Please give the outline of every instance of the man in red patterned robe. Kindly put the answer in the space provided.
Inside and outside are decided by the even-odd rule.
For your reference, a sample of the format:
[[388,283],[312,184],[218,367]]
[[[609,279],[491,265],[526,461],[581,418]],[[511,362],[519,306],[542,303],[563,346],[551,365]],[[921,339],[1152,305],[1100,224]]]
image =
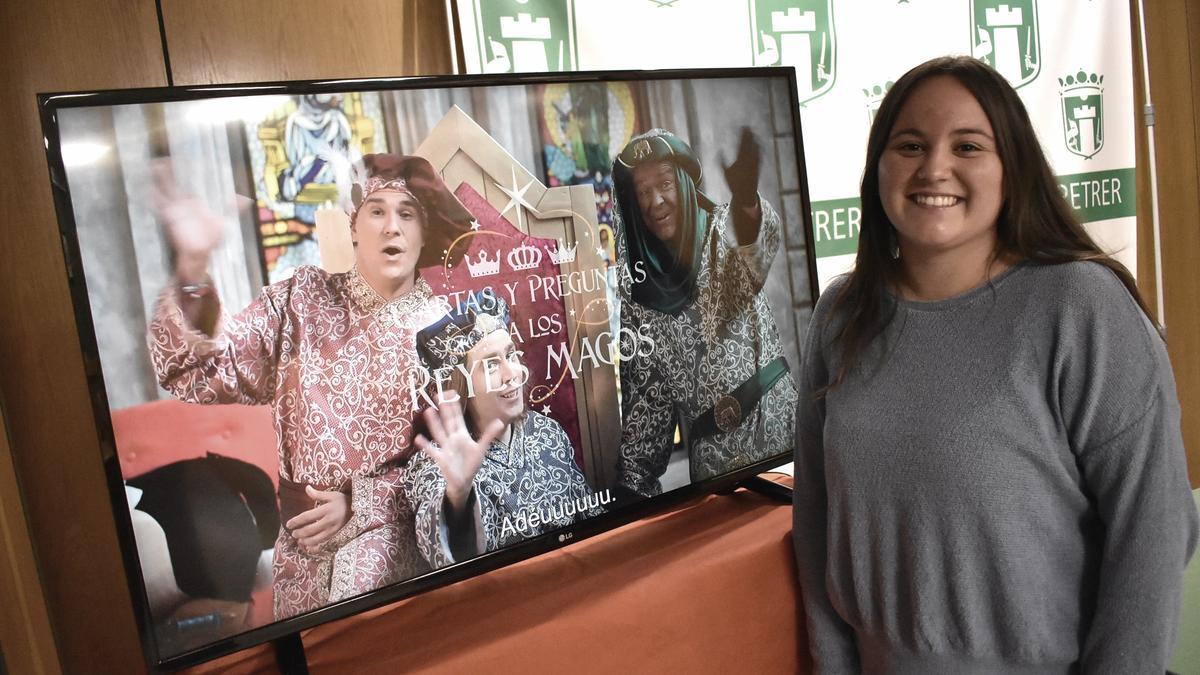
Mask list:
[[415,348],[415,332],[438,319],[446,307],[415,270],[439,263],[455,238],[469,229],[472,218],[425,159],[393,155],[367,155],[352,194],[351,229],[355,247],[355,268],[335,275],[313,267],[300,267],[291,278],[264,288],[259,298],[233,317],[224,315],[207,273],[209,257],[218,242],[221,225],[193,199],[166,199],[161,210],[175,253],[175,278],[159,297],[147,339],[160,384],[181,400],[200,404],[233,403],[272,405],[279,452],[281,527],[274,550],[274,607],[276,620],[286,618],[419,574],[428,568],[416,548],[411,505],[402,487],[403,464],[412,452],[413,421],[418,403],[411,398],[410,370],[419,364]]

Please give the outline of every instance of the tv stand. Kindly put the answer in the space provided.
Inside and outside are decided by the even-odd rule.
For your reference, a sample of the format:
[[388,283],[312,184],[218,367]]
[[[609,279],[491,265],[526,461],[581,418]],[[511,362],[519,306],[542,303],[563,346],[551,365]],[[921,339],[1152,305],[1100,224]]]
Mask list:
[[276,662],[281,673],[285,675],[308,675],[308,665],[302,640],[299,633],[291,633],[272,641]]
[[765,478],[760,475],[755,475],[738,482],[725,489],[717,491],[717,494],[726,495],[731,494],[739,488],[743,488],[758,493],[782,503],[791,504],[793,497],[793,489]]
[[756,475],[750,477],[745,480],[738,483],[736,487],[742,487],[784,503],[791,504],[793,499],[793,489],[781,484],[762,477],[761,475]]

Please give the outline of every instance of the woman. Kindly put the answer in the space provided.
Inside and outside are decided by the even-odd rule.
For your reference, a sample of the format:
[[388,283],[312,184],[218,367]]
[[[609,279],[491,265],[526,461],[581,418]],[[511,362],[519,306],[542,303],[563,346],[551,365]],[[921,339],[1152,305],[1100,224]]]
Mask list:
[[509,334],[509,313],[505,302],[495,295],[471,294],[460,306],[418,334],[418,348],[432,375],[434,408],[427,408],[424,415],[432,440],[418,434],[415,442],[422,452],[414,455],[405,474],[405,488],[414,506],[418,544],[425,559],[436,568],[512,544],[572,524],[580,514],[596,511],[601,501],[591,493],[574,459],[574,450],[566,433],[557,421],[525,407],[523,391],[529,375]]
[[795,542],[812,654],[821,672],[977,673],[988,672],[1164,672],[1174,642],[1182,572],[1197,540],[1197,518],[1189,491],[1175,391],[1166,351],[1126,270],[1096,247],[1065,204],[1018,96],[999,74],[979,61],[961,57],[927,61],[902,77],[885,98],[870,133],[861,195],[863,216],[856,267],[829,287],[818,303],[808,338],[796,444]]
[[468,231],[472,216],[451,194],[429,162],[419,157],[378,154],[363,157],[364,170],[353,185],[350,225],[356,266],[347,273],[330,274],[313,267],[300,267],[291,278],[266,287],[259,298],[233,317],[223,317],[219,299],[207,278],[209,259],[219,239],[222,224],[195,200],[166,194],[161,208],[175,255],[175,280],[161,293],[149,331],[150,353],[161,385],[181,400],[197,403],[234,403],[271,405],[278,439],[281,523],[274,551],[274,606],[279,620],[421,573],[427,568],[416,549],[409,503],[402,491],[401,463],[411,452],[412,420],[417,408],[406,385],[416,364],[415,331],[441,315],[441,304],[416,270],[442,262],[443,252],[456,237]]

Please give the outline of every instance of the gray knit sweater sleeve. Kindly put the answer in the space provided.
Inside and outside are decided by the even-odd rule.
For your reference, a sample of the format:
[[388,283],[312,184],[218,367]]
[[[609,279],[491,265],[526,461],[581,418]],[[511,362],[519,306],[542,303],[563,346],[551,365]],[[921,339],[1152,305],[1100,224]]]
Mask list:
[[1060,309],[1056,329],[1062,332],[1058,351],[1050,356],[1053,389],[1084,484],[1104,531],[1094,608],[1082,647],[1081,664],[1085,673],[1163,673],[1170,661],[1180,610],[1182,573],[1197,542],[1197,514],[1191,502],[1180,422],[1181,416],[1172,370],[1164,344],[1130,296],[1108,270],[1093,264],[1082,264],[1078,274],[1063,275],[1063,295],[1071,301]]
[[1198,518],[1190,493],[1176,391],[1164,343],[1113,273],[1097,263],[1025,264],[964,295],[933,303],[895,301],[896,315],[841,385],[818,397],[837,369],[838,347],[832,341],[839,318],[830,312],[841,285],[830,286],[816,307],[809,332],[796,438],[795,546],[811,649],[819,672],[968,673],[1163,673],[1175,642],[1183,570],[1197,543]]
[[832,606],[826,586],[827,547],[826,542],[826,489],[824,474],[822,435],[825,415],[825,400],[818,394],[833,376],[826,360],[829,354],[826,334],[830,332],[827,322],[833,302],[842,286],[844,279],[838,278],[822,294],[814,310],[802,358],[803,365],[798,405],[796,436],[794,448],[794,513],[793,536],[807,626],[808,640],[817,673],[859,673],[859,660],[852,629]]

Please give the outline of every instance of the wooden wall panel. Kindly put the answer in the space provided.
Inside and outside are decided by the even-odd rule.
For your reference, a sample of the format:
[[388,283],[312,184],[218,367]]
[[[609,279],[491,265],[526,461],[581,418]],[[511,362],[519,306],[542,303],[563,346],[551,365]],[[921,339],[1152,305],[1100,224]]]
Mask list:
[[[42,2],[0,2],[0,24],[6,32],[0,42],[0,80],[4,125],[11,135],[0,170],[0,200],[8,214],[0,228],[0,390],[4,393],[11,439],[11,461],[22,493],[33,553],[39,564],[41,588],[63,671],[70,672],[137,672],[141,657],[94,429],[50,189],[36,101],[38,92],[160,85],[166,83],[154,5],[150,0],[116,3],[99,0],[44,0]],[[22,648],[19,643],[4,646],[9,653]],[[5,503],[17,496],[5,493]]]
[[[1146,0],[1145,5],[1148,55],[1150,64],[1151,97],[1156,109],[1156,144],[1159,209],[1163,248],[1163,285],[1168,347],[1173,363],[1183,415],[1184,442],[1188,450],[1190,475],[1193,487],[1200,486],[1200,282],[1195,271],[1200,259],[1200,79],[1200,5],[1191,0]],[[1139,211],[1139,229],[1149,230],[1149,220]],[[1138,238],[1150,246],[1149,233]]]
[[48,675],[61,671],[37,568],[10,449],[3,407],[0,398],[0,553],[0,608],[0,645],[9,647],[2,655],[9,672]]
[[162,3],[174,84],[207,84],[282,80],[448,74],[452,70],[445,5],[429,0],[370,0],[313,2],[301,0],[208,0],[204,2],[176,2]]
[[1153,231],[1149,221],[1152,217],[1150,195],[1151,185],[1149,167],[1148,133],[1143,121],[1143,112],[1145,103],[1143,65],[1137,0],[1130,0],[1130,11],[1132,31],[1132,59],[1134,74],[1135,165],[1137,204],[1136,216],[1137,224],[1136,240],[1137,250],[1136,282],[1142,295],[1158,321],[1156,293],[1157,285]]
[[[167,76],[155,5],[151,0],[117,3],[94,0],[44,0],[1,3],[0,79],[6,128],[16,132],[0,168],[0,199],[10,214],[0,231],[0,391],[6,398],[11,445],[0,444],[0,462],[11,462],[22,496],[6,491],[1,505],[8,511],[23,504],[29,528],[27,544],[37,562],[46,615],[38,639],[57,650],[58,663],[47,663],[47,668],[75,672],[137,672],[142,661],[106,489],[98,441],[94,431],[49,184],[35,93],[167,85]],[[175,85],[187,84],[448,73],[452,65],[443,3],[414,0],[347,2],[331,14],[331,2],[265,0],[251,3],[224,0],[199,3],[163,3]],[[0,559],[10,572],[14,546],[8,546]],[[5,647],[14,652],[22,642],[6,635]]]

